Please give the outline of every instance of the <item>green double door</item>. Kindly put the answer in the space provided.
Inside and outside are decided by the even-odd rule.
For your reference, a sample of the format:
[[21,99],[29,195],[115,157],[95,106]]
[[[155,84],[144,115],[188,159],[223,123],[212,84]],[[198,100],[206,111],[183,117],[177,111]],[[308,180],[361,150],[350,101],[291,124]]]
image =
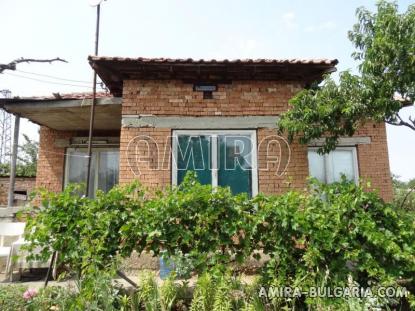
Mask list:
[[249,133],[229,133],[223,134],[219,133],[209,134],[190,134],[183,133],[175,136],[177,167],[177,184],[180,184],[188,171],[195,171],[199,181],[203,184],[210,184],[214,186],[229,186],[233,194],[243,193],[244,192],[251,196],[253,195],[253,168],[252,161],[254,154],[254,148],[253,134]]

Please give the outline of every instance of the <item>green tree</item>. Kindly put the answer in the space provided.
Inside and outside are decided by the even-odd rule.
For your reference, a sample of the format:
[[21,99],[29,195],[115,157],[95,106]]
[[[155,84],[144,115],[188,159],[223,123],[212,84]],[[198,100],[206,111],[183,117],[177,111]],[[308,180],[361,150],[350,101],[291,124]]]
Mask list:
[[377,12],[373,13],[362,7],[357,9],[357,15],[358,21],[349,33],[349,38],[357,50],[351,55],[358,63],[358,74],[353,74],[349,71],[341,72],[337,82],[330,76],[326,76],[322,84],[313,86],[300,92],[290,100],[292,108],[282,116],[279,126],[281,132],[287,132],[289,140],[299,137],[300,143],[306,144],[315,139],[325,137],[325,143],[319,151],[325,153],[334,149],[340,136],[352,136],[358,128],[368,121],[385,122],[394,125],[407,127],[415,131],[415,118],[405,119],[398,114],[402,108],[414,105],[415,89],[415,5],[410,5],[405,13],[399,13],[397,4],[393,2],[379,1],[377,5]]
[[[25,134],[23,133],[24,143],[18,147],[18,152],[16,168],[16,175],[24,177],[32,177],[36,176],[37,164],[39,145],[37,141],[32,140]],[[10,163],[0,163],[0,176],[8,176],[10,173]]]
[[392,176],[393,185],[394,191],[394,201],[395,205],[398,209],[402,209],[406,211],[415,211],[415,179],[412,179],[407,182],[399,180],[397,176]]
[[22,134],[25,141],[22,145],[19,146],[18,158],[18,162],[16,170],[18,176],[32,177],[36,175],[39,144],[37,141],[31,140],[26,134]]

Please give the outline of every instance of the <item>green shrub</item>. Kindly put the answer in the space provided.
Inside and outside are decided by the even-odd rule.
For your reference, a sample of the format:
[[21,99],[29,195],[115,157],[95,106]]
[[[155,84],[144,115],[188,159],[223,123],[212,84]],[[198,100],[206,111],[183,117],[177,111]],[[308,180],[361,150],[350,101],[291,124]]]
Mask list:
[[9,311],[16,311],[23,310],[23,306],[25,302],[23,298],[23,294],[26,290],[27,289],[23,286],[13,285],[9,286],[0,286],[0,310]]
[[196,286],[194,290],[193,297],[190,309],[192,311],[208,311],[213,308],[215,288],[214,283],[210,274],[205,273],[199,277],[197,281]]
[[[4,285],[0,287],[0,310],[5,311],[38,311],[61,310],[69,310],[72,306],[72,310],[77,310],[74,307],[75,297],[75,293],[72,291],[65,288],[56,286],[52,287],[42,288],[38,290],[30,289],[22,285]],[[24,298],[24,293],[30,290],[32,294],[28,297]]]
[[76,279],[77,294],[71,302],[72,309],[79,310],[103,310],[108,311],[120,309],[121,301],[123,296],[120,290],[120,286],[116,286],[113,281],[115,274],[114,270],[103,271],[95,268],[94,269],[90,268],[87,273],[85,273]]
[[[372,287],[382,285],[396,285],[404,280],[412,285],[415,274],[415,214],[408,211],[405,215],[393,205],[385,202],[376,194],[345,180],[329,185],[313,182],[307,192],[292,191],[276,196],[259,195],[251,199],[244,195],[233,196],[228,188],[215,188],[199,184],[193,174],[188,174],[181,185],[158,193],[147,199],[136,184],[125,188],[118,187],[105,194],[100,192],[96,200],[76,196],[76,188],[71,187],[59,194],[43,193],[45,208],[40,208],[28,222],[26,237],[31,243],[30,248],[41,246],[43,259],[50,256],[52,250],[60,251],[63,261],[79,272],[88,272],[111,271],[117,255],[129,256],[134,249],[139,253],[150,250],[155,256],[163,254],[173,259],[179,255],[186,259],[184,264],[194,268],[200,275],[214,267],[223,273],[234,262],[244,262],[250,254],[262,252],[272,257],[263,269],[263,285],[300,287],[305,290],[312,287],[346,287],[350,278],[363,287]],[[195,293],[194,308],[225,309],[236,304],[235,300],[226,301],[226,288],[229,284],[219,283],[215,281],[213,286],[223,288],[212,297],[204,291],[201,282]],[[173,295],[166,289],[164,298],[160,298],[160,289],[149,278],[139,295],[132,298],[145,304],[151,309],[170,308]],[[265,304],[277,308],[301,306],[332,308],[339,308],[350,301],[339,299],[306,299],[302,298],[291,300],[275,299]],[[246,308],[260,305],[259,301],[251,298],[243,302]],[[91,295],[85,300],[98,299]],[[111,305],[124,303],[117,300]]]
[[[231,276],[229,272],[224,273],[220,267],[214,267],[214,268],[204,273],[198,279],[194,290],[190,308],[191,311],[211,311],[209,310],[218,311],[239,310],[244,304],[244,290],[245,288],[239,280]],[[258,296],[258,293],[253,294]]]
[[38,294],[32,299],[26,302],[24,310],[31,310],[35,311],[44,310],[67,310],[71,308],[75,310],[76,295],[74,290],[69,289],[57,286],[52,286],[54,287],[49,287],[40,289]]
[[[254,199],[258,207],[258,221],[254,231],[254,245],[262,245],[264,252],[272,257],[265,268],[264,283],[279,286],[299,286],[306,290],[311,287],[346,287],[349,276],[364,288],[381,285],[397,287],[399,280],[406,279],[413,280],[415,273],[415,234],[413,218],[401,216],[391,204],[384,203],[376,193],[364,191],[361,186],[343,180],[342,182],[329,185],[314,183],[309,192],[304,193],[292,192],[279,196],[259,196]],[[305,303],[310,306],[320,303],[335,304],[344,302],[334,299],[328,299],[324,301],[317,299],[308,299]]]
[[157,311],[161,309],[160,302],[160,294],[157,282],[154,275],[152,273],[148,273],[144,275],[144,276],[141,282],[139,290],[140,300],[145,310],[152,311]]
[[[120,233],[120,229],[132,214],[132,210],[139,209],[143,200],[137,184],[133,184],[127,187],[115,187],[107,193],[98,192],[95,200],[77,195],[82,191],[81,185],[69,185],[63,192],[57,193],[42,191],[38,194],[42,201],[41,207],[33,207],[27,219],[25,238],[29,242],[28,251],[38,248],[42,249],[39,255],[35,255],[28,257],[47,260],[53,251],[57,251],[59,255],[59,262],[66,264],[79,273],[90,267],[98,267],[102,269],[112,266],[117,254],[125,254],[123,246],[124,238]],[[127,252],[128,257],[132,252]]]
[[250,237],[251,228],[253,221],[253,208],[250,201],[246,195],[233,196],[228,188],[219,187],[213,191],[211,185],[202,185],[196,181],[194,174],[188,174],[180,186],[158,193],[155,198],[147,201],[142,208],[133,211],[134,215],[121,229],[125,238],[140,253],[145,250],[151,251],[156,255],[162,254],[173,259],[179,252],[200,273],[211,267],[219,265],[226,265],[233,261],[243,262],[246,257],[251,252]]
[[176,306],[178,302],[182,300],[183,288],[174,282],[174,275],[166,280],[159,286],[157,282],[153,273],[145,273],[142,277],[137,293],[134,294],[136,298],[135,308],[138,310],[143,309],[149,311],[167,311],[176,310]]
[[178,299],[179,293],[179,287],[174,282],[174,275],[171,276],[171,277],[164,281],[162,285],[160,287],[160,301],[161,311],[168,311],[173,310],[173,308],[175,304]]
[[231,311],[232,307],[232,303],[231,288],[229,282],[229,280],[225,277],[220,277],[217,281],[215,285],[215,291],[213,301],[213,306],[212,310],[215,311]]

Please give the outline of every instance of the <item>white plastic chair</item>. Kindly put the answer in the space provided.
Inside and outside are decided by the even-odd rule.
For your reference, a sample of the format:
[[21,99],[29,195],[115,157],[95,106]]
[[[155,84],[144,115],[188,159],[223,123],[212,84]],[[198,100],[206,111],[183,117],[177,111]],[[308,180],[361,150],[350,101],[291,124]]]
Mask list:
[[10,242],[11,243],[20,239],[21,239],[24,232],[25,227],[25,223],[21,222],[14,222],[10,223],[0,223],[0,257],[5,258],[3,257],[7,257],[6,266],[7,268],[9,265],[9,263],[12,258],[10,258],[11,246],[5,246],[5,238],[8,237],[12,237],[16,238],[8,242]]

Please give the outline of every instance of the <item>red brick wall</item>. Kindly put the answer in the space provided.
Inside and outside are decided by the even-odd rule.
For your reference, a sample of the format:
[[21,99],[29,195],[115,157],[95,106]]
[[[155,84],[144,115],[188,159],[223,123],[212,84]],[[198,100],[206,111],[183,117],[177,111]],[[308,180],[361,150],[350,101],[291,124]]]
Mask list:
[[41,126],[40,130],[39,153],[39,157],[37,167],[36,187],[43,187],[51,191],[61,191],[63,186],[64,165],[65,157],[64,158],[65,148],[60,148],[55,145],[55,141],[58,139],[67,139],[73,136],[73,132],[65,131],[58,131]]
[[[169,158],[171,148],[170,129],[150,128],[123,128],[121,136],[120,169],[120,183],[125,184],[137,179],[145,186],[154,189],[161,188],[171,184],[171,158]],[[278,138],[276,130],[268,129],[258,129],[257,133],[258,147],[258,173],[259,191],[268,194],[277,194],[292,189],[300,190],[305,188],[309,170],[307,154],[307,146],[296,143],[289,145],[289,150],[284,139]],[[372,188],[378,191],[385,200],[390,201],[393,196],[386,141],[386,133],[384,124],[369,124],[358,131],[357,136],[369,136],[372,144],[364,145],[357,145],[357,150],[359,170],[359,176],[365,181],[371,181]],[[159,148],[154,148],[155,144]]]
[[[29,195],[30,194],[32,190],[34,190],[36,182],[36,178],[34,177],[16,177],[15,182],[15,192],[20,191],[18,192],[26,191],[27,195]],[[0,177],[0,206],[6,206],[8,202],[9,177]],[[15,204],[20,204],[25,203],[21,201],[23,200],[16,200]]]
[[[357,149],[359,176],[364,182],[370,181],[371,189],[378,191],[384,200],[389,201],[393,200],[393,191],[389,163],[385,124],[381,123],[377,124],[369,123],[360,128],[357,132],[355,136],[370,137],[372,143],[356,145]],[[273,167],[268,171],[263,169],[266,165],[266,152],[267,140],[264,144],[260,145],[258,154],[259,168],[259,191],[266,193],[281,193],[289,188],[302,189],[306,186],[306,179],[308,176],[308,170],[307,147],[294,142],[290,146],[291,151],[289,164],[285,173],[281,176],[277,175],[278,168]],[[265,137],[271,137],[276,134],[276,130],[266,129],[258,129],[258,143]],[[278,144],[270,145],[274,154],[279,154],[278,146],[284,147],[284,142],[280,139]]]
[[[218,84],[218,92],[213,93],[214,99],[203,99],[203,93],[193,91],[193,85],[175,81],[142,81],[128,80],[124,82],[122,115],[153,114],[158,115],[213,116],[278,115],[288,109],[288,100],[301,89],[301,83],[266,81],[235,81],[230,84]],[[137,179],[144,185],[154,189],[169,185],[171,181],[170,160],[165,158],[170,156],[171,142],[169,138],[172,130],[157,128],[121,128],[120,164],[120,183],[124,184]],[[290,161],[284,174],[280,174],[286,162],[287,146],[283,140],[268,144],[266,137],[275,135],[277,131],[270,129],[257,129],[259,149],[258,157],[259,171],[259,191],[267,193],[280,193],[289,188],[303,189],[308,175],[307,147],[295,143],[290,146]],[[379,189],[381,195],[387,200],[392,199],[392,190],[386,140],[385,124],[368,124],[358,131],[357,136],[370,136],[372,143],[368,145],[357,145],[360,178],[371,180],[373,188]],[[68,138],[74,134],[69,132],[59,132],[42,127],[41,131],[37,186],[46,186],[49,190],[60,191],[62,187],[64,160],[64,148],[57,148],[53,143],[56,138]],[[276,155],[281,154],[281,159],[270,164],[268,171],[266,165],[273,160],[267,158],[267,148],[271,148]],[[159,146],[149,153],[145,151],[148,145],[155,145]],[[145,140],[145,136],[152,137]]]
[[[288,109],[288,100],[303,87],[300,83],[277,81],[234,81],[230,84],[218,84],[218,91],[213,93],[213,99],[204,100],[202,92],[193,92],[193,85],[184,83],[180,81],[144,81],[128,80],[124,82],[122,115],[148,114],[161,115],[207,116],[273,115],[279,115]],[[153,129],[121,128],[121,147],[120,182],[125,183],[138,178],[143,184],[152,187],[158,187],[170,184],[170,171],[158,168],[154,170],[155,163],[165,157],[164,151],[166,138],[170,133],[169,129]],[[307,147],[295,143],[290,146],[291,153],[289,163],[284,174],[280,174],[286,162],[287,148],[283,140],[268,144],[268,140],[276,136],[276,131],[271,129],[257,129],[259,147],[258,158],[258,169],[259,191],[267,193],[280,193],[290,188],[301,189],[305,187],[308,170]],[[370,179],[374,189],[378,189],[383,197],[387,200],[392,199],[392,190],[387,149],[385,128],[383,124],[375,125],[366,125],[356,135],[371,137],[372,145],[358,145],[359,176],[366,180]],[[141,153],[137,150],[128,154],[126,144],[138,135],[148,135],[153,137],[161,149],[149,156],[156,162],[146,165],[142,164],[141,175],[134,175],[128,163],[133,161]],[[281,159],[272,164],[267,157],[267,148],[271,148],[274,154],[281,154]],[[280,161],[280,167],[276,164]]]
[[137,179],[145,186],[153,190],[170,185],[171,177],[170,165],[171,161],[170,155],[171,153],[171,141],[170,137],[171,133],[171,129],[151,128],[123,128],[121,132],[120,147],[120,174],[119,183],[124,184]]
[[[40,130],[39,153],[39,157],[37,167],[36,187],[42,187],[52,191],[61,191],[63,187],[63,183],[65,160],[65,154],[66,148],[62,147],[57,147],[56,144],[57,140],[64,139],[69,139],[73,137],[87,137],[88,133],[85,131],[59,131],[51,129],[47,127],[41,126]],[[120,135],[119,131],[110,130],[112,131],[98,131],[94,132],[94,137],[117,137]]]
[[290,189],[304,189],[308,175],[308,170],[307,147],[294,142],[290,146],[287,141],[277,135],[277,131],[272,129],[259,129],[257,133],[258,147],[258,170],[259,191],[268,194],[276,194],[281,193]]
[[297,92],[302,88],[300,83],[272,81],[234,81],[230,84],[218,84],[218,92],[213,92],[213,99],[203,99],[203,92],[193,92],[193,84],[187,84],[180,81],[148,81],[124,80],[122,115],[146,114],[165,115],[212,116],[265,115],[277,115],[287,110],[288,104],[288,100]]
[[393,198],[393,193],[392,182],[389,163],[387,144],[386,128],[384,123],[372,124],[374,123],[368,123],[361,128],[356,134],[356,136],[369,136],[371,139],[371,144],[362,145],[358,145],[357,149],[359,170],[360,177],[366,181],[370,181],[372,188],[378,190],[381,196],[387,201],[391,201]]

